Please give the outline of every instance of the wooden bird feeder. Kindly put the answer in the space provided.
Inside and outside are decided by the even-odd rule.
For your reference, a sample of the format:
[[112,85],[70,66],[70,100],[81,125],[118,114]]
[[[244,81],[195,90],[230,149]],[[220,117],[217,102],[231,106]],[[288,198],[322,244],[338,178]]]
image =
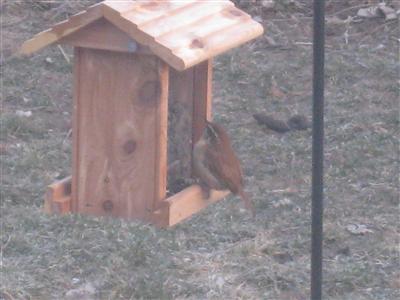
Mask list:
[[211,203],[219,200],[227,195],[228,191],[212,191],[210,199],[203,199],[199,186],[192,185],[175,194],[168,196],[167,184],[179,178],[191,178],[191,147],[201,136],[206,120],[211,118],[212,57],[257,37],[263,33],[262,26],[228,0],[210,1],[193,0],[189,1],[162,0],[158,1],[106,1],[96,4],[26,41],[19,50],[23,54],[30,54],[53,43],[70,45],[74,47],[73,152],[72,175],[49,186],[45,199],[45,210],[49,212],[68,213],[66,212],[114,216],[142,220],[164,227],[171,226],[192,215]]

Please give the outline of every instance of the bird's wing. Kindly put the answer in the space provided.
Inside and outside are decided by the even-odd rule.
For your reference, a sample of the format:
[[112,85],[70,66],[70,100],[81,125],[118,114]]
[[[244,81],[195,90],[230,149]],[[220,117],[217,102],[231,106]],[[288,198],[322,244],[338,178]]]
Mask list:
[[242,172],[240,167],[240,163],[238,159],[232,149],[224,149],[224,152],[218,150],[211,147],[208,147],[206,156],[210,158],[207,161],[208,167],[211,172],[216,178],[220,178],[226,185],[226,188],[230,190],[232,193],[237,194],[238,192],[238,187],[242,187]]

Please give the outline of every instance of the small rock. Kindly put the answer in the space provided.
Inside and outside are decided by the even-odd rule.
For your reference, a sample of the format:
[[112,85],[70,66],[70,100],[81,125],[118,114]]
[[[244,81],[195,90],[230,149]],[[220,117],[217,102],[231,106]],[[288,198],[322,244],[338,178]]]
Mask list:
[[392,8],[388,6],[387,7],[385,3],[379,3],[378,8],[383,15],[385,16],[385,20],[387,21],[397,19],[397,12]]
[[274,8],[275,4],[275,1],[273,0],[265,0],[261,1],[262,8],[263,7],[267,9],[271,9]]
[[366,225],[360,224],[350,224],[346,226],[346,230],[355,235],[363,235],[367,233],[372,233],[374,232],[370,229],[368,229]]
[[293,204],[291,200],[288,198],[284,198],[279,200],[278,201],[273,203],[273,206],[277,208],[278,207],[287,206],[291,206]]
[[78,278],[72,278],[72,283],[75,284],[79,283],[80,281],[80,279]]
[[357,13],[357,16],[364,18],[375,18],[380,16],[379,11],[377,6],[370,6],[372,7],[363,8],[359,9]]
[[27,111],[17,110],[16,113],[17,116],[22,117],[28,117],[32,116],[32,112],[31,111]]
[[386,21],[391,20],[393,20],[398,18],[397,13],[394,9],[388,6],[383,2],[376,6],[372,6],[367,8],[362,8],[358,10],[357,15],[357,16],[365,18],[373,18],[384,17]]
[[77,299],[84,300],[90,300],[95,299],[94,296],[96,292],[95,287],[90,283],[86,283],[86,284],[76,289],[68,290],[70,291],[66,292],[65,297],[68,300],[73,300]]
[[220,289],[222,289],[223,285],[224,287],[225,281],[223,278],[224,277],[218,276],[215,283],[216,283],[217,287]]

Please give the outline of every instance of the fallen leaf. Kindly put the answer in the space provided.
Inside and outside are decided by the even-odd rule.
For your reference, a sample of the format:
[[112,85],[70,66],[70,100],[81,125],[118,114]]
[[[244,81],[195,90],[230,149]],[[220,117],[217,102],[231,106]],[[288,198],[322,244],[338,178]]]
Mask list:
[[355,235],[363,235],[367,233],[372,233],[374,232],[370,229],[368,229],[366,225],[360,224],[350,224],[346,226],[346,230]]
[[287,122],[288,126],[292,129],[301,130],[305,130],[309,128],[311,128],[311,124],[308,119],[305,115],[301,115],[297,114],[290,117]]
[[277,83],[274,77],[272,77],[271,82],[271,95],[276,98],[281,98],[285,97],[285,93],[279,88]]
[[283,133],[289,131],[290,129],[286,122],[281,120],[275,119],[274,117],[267,115],[263,113],[257,113],[253,115],[254,119],[256,120],[258,124],[267,126],[268,128],[280,133]]

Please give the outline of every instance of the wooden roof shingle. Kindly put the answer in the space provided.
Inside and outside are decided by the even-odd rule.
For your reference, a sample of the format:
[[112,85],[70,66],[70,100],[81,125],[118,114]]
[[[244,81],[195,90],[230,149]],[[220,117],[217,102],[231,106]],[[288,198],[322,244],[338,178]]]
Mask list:
[[148,47],[151,51],[177,70],[183,70],[255,38],[263,33],[263,26],[255,21],[247,14],[234,6],[230,0],[176,0],[126,1],[108,0],[94,5],[45,31],[38,34],[23,44],[20,51],[23,54],[29,54],[56,42],[101,18],[105,19],[137,42]]

